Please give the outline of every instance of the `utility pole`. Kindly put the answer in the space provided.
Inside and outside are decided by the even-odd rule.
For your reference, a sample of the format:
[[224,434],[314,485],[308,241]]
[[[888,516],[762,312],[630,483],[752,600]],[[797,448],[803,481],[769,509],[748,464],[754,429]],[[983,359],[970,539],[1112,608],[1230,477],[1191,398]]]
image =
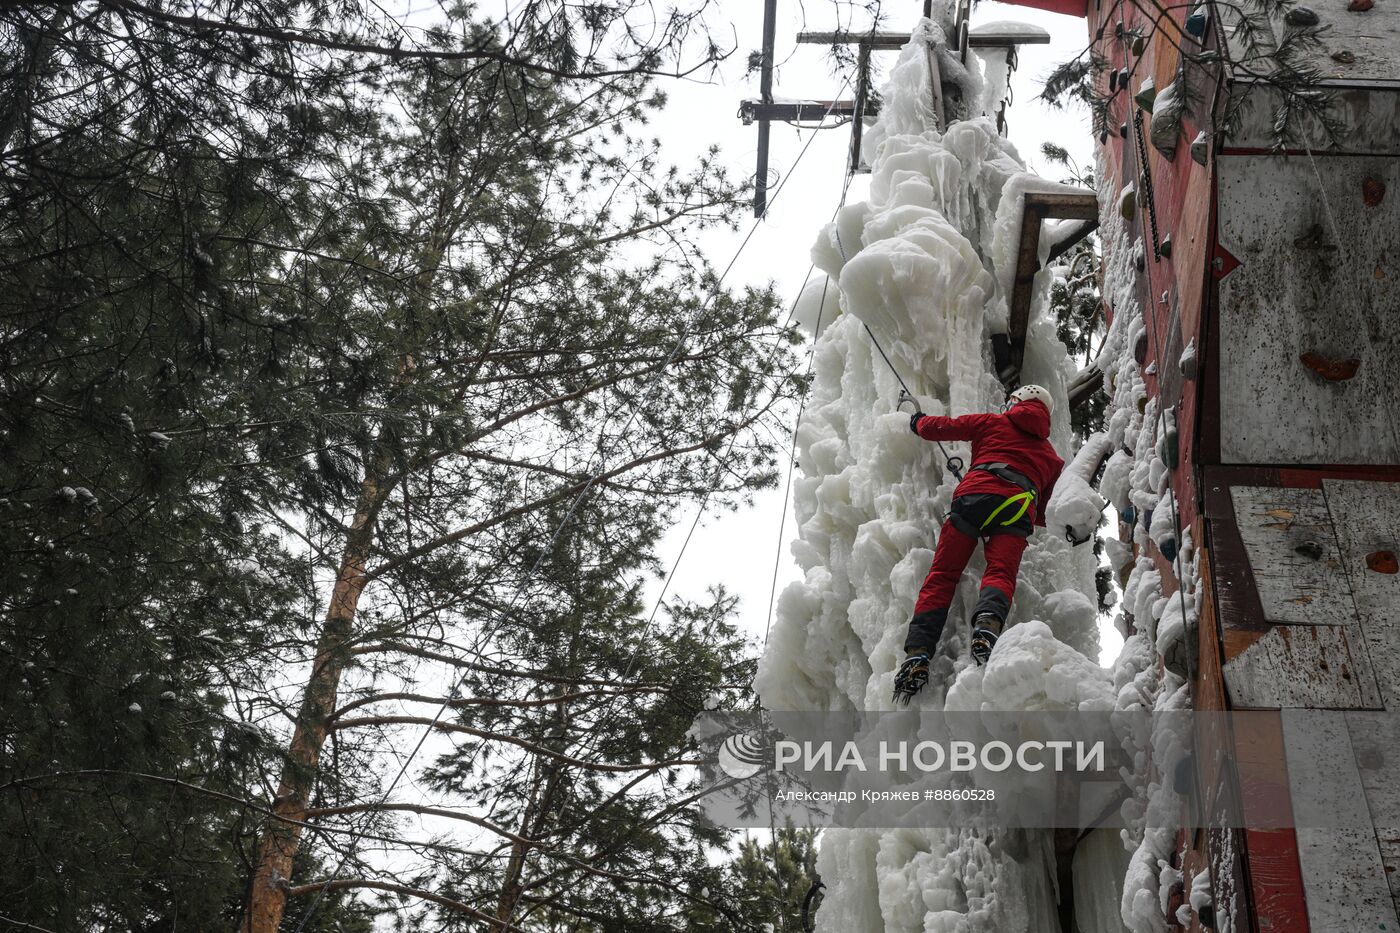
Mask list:
[[[911,34],[881,31],[873,27],[866,31],[802,32],[797,35],[798,44],[858,45],[854,100],[804,100],[776,102],[773,95],[777,0],[764,0],[759,98],[742,100],[738,114],[745,124],[758,123],[758,149],[753,205],[755,217],[766,215],[769,186],[768,180],[772,121],[820,122],[830,118],[852,122],[852,136],[849,151],[850,172],[864,171],[859,155],[865,119],[878,116],[878,103],[871,98],[871,52],[899,50],[910,41]],[[1005,48],[1009,57],[1020,44],[1048,44],[1050,35],[1020,30],[1002,33],[993,28],[973,32],[969,27],[971,0],[961,0],[951,35],[952,48],[966,65],[970,48]],[[931,98],[940,128],[946,129],[945,103],[937,56],[930,46]],[[922,0],[923,17],[932,16],[932,0]]]

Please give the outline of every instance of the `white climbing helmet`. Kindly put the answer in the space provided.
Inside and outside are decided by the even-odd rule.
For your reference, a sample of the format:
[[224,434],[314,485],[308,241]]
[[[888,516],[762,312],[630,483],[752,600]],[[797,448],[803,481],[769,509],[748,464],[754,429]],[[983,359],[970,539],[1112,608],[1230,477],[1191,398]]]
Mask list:
[[1024,385],[1013,391],[1008,397],[1008,408],[1020,402],[1030,400],[1036,400],[1044,404],[1050,414],[1054,413],[1054,402],[1048,390],[1038,385]]

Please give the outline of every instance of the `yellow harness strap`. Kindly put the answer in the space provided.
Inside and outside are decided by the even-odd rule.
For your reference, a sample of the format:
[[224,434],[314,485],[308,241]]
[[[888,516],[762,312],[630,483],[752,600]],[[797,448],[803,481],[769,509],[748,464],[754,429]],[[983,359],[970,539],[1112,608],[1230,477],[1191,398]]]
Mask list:
[[1026,490],[1016,495],[1009,497],[994,510],[981,525],[981,530],[985,530],[999,514],[1016,503],[1020,502],[1020,507],[1012,517],[1000,523],[1003,527],[1012,525],[1016,522],[1025,514],[1034,498],[1034,494]]

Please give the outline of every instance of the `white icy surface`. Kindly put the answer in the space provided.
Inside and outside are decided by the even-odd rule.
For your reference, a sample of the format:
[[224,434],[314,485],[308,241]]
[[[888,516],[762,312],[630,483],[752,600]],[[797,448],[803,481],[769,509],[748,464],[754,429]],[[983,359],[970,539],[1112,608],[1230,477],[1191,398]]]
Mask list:
[[[999,409],[1005,394],[992,369],[990,335],[1005,331],[1025,193],[1063,188],[1031,174],[986,114],[1004,91],[1002,76],[955,68],[942,28],[925,20],[891,71],[879,119],[864,135],[863,157],[873,167],[868,201],[845,206],[812,246],[813,263],[827,276],[806,286],[797,317],[815,338],[812,387],[796,437],[800,474],[793,487],[798,530],[790,549],[805,577],[783,591],[755,685],[766,707],[778,710],[888,709],[905,630],[955,484],[935,446],[914,436],[895,406],[900,386],[864,332],[868,325],[929,414],[957,414]],[[968,618],[983,563],[976,553],[955,599],[929,685],[915,705],[966,710],[1147,710],[1186,702],[1179,678],[1162,668],[1158,642],[1179,643],[1190,613],[1168,611],[1160,574],[1146,558],[1148,535],[1140,516],[1128,543],[1110,539],[1108,554],[1116,569],[1131,569],[1116,620],[1127,641],[1114,669],[1099,668],[1093,552],[1064,541],[1064,526],[1092,530],[1107,499],[1117,510],[1133,504],[1141,515],[1159,504],[1169,477],[1155,450],[1157,417],[1131,351],[1144,326],[1134,296],[1133,246],[1117,213],[1118,191],[1104,191],[1105,294],[1114,318],[1100,361],[1111,402],[1108,429],[1076,451],[1069,431],[1065,386],[1077,373],[1046,311],[1050,270],[1035,279],[1022,380],[1047,387],[1057,402],[1051,440],[1071,462],[1048,509],[1051,528],[1037,531],[1026,550],[1007,630],[985,670],[966,658]],[[820,931],[1057,933],[1053,839],[1049,831],[978,831],[914,826],[898,830],[827,830],[817,864],[827,889],[815,922]],[[1172,761],[1152,763],[1128,735],[1136,794],[1124,803],[1123,861],[1131,865],[1120,905],[1123,919],[1134,932],[1165,929],[1161,881],[1175,836],[1171,796],[1151,775],[1171,774]],[[929,101],[926,40],[935,45],[955,123],[940,133]],[[1091,487],[1093,466],[1108,457],[1100,492]],[[952,3],[938,0],[935,22],[948,22]],[[1012,774],[999,791],[1015,795]],[[945,445],[966,458],[966,443]]]

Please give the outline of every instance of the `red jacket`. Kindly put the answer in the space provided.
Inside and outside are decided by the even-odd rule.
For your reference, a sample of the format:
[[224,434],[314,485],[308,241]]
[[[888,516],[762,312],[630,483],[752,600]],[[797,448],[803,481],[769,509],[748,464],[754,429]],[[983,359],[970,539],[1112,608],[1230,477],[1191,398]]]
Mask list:
[[[1035,525],[1045,526],[1045,509],[1064,464],[1047,438],[1051,421],[1048,409],[1036,399],[1018,402],[1009,412],[971,414],[953,418],[927,415],[917,420],[915,428],[917,435],[931,441],[972,441],[971,466],[983,463],[1003,463],[1030,479],[1037,489]],[[1020,492],[1018,488],[985,471],[968,469],[955,491],[955,496],[979,493],[992,493],[1010,496]]]

